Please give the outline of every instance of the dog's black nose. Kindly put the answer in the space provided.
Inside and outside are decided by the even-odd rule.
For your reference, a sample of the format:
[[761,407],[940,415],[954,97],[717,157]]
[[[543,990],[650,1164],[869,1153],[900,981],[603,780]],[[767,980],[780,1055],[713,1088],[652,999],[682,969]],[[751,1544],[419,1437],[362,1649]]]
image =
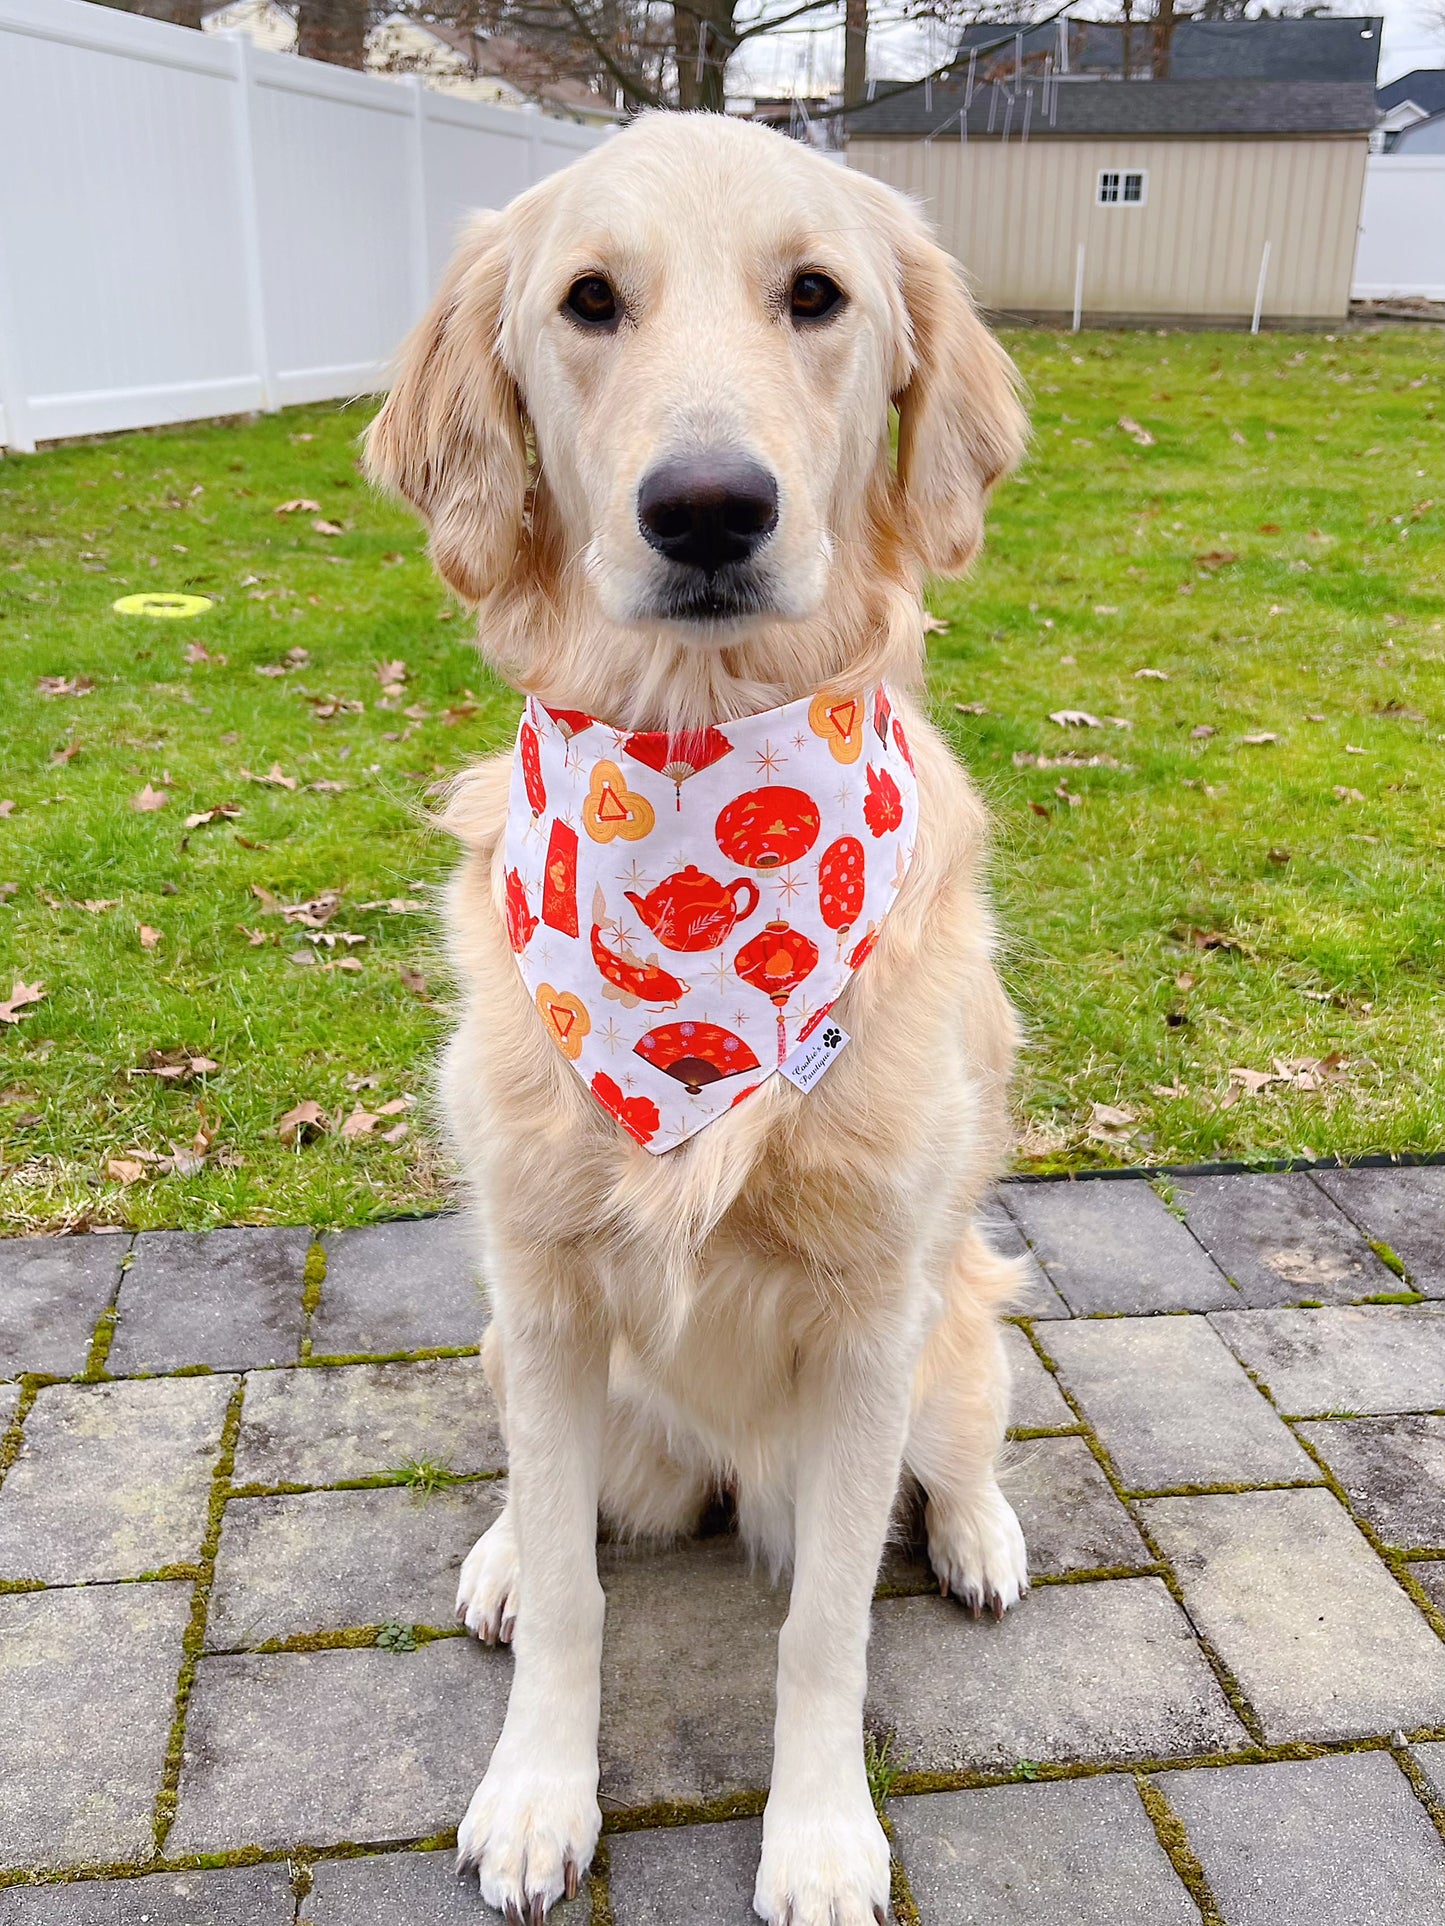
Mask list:
[[646,542],[668,559],[711,575],[728,564],[744,561],[769,537],[777,523],[778,488],[774,479],[758,462],[734,452],[670,457],[645,475],[638,493],[638,521]]

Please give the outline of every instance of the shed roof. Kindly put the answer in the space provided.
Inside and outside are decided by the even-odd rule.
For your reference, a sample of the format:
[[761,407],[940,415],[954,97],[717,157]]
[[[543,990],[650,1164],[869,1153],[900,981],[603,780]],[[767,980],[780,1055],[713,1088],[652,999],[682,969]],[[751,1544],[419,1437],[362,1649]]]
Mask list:
[[[1170,79],[1216,79],[1375,80],[1383,19],[1378,15],[1313,17],[1221,20],[1179,17],[1171,41]],[[1125,33],[1121,22],[1068,19],[1022,27],[1024,62],[1036,64],[1051,55],[1058,70],[1067,44],[1068,71],[1123,77]],[[965,54],[974,46],[999,48],[990,59],[1011,64],[1018,45],[1005,23],[974,23],[961,32],[959,44]],[[1133,23],[1129,37],[1130,68],[1148,70],[1152,22],[1142,18]]]
[[[1378,118],[1374,87],[1369,81],[1339,82],[1287,81],[1071,81],[1050,86],[1027,75],[1018,86],[994,83],[976,86],[966,113],[968,138],[1019,138],[1027,127],[1029,138],[1082,138],[1118,136],[1291,137],[1369,132]],[[881,87],[875,101],[849,117],[854,137],[959,138],[967,93],[964,79],[911,88],[889,99]]]

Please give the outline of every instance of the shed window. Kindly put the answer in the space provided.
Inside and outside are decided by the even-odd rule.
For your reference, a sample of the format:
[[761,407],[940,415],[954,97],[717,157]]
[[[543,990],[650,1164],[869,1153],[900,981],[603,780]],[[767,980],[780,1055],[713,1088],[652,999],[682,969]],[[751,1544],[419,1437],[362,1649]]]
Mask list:
[[1098,175],[1097,204],[1143,206],[1147,197],[1147,172],[1140,170],[1101,170]]

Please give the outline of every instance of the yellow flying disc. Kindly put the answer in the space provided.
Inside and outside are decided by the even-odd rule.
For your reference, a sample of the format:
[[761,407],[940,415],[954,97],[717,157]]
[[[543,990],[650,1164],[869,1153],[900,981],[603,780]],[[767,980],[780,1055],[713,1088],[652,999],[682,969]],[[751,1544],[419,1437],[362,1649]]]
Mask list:
[[155,618],[172,619],[198,616],[213,606],[212,599],[204,596],[161,592],[148,592],[123,596],[112,604],[114,611],[128,615],[141,615]]

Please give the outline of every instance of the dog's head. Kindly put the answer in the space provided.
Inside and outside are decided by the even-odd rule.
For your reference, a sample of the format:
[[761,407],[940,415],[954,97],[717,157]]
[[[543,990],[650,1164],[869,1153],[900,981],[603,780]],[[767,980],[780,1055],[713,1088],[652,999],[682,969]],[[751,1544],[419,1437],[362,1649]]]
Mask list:
[[[783,627],[856,628],[859,575],[959,571],[979,546],[987,488],[1020,457],[1023,425],[1009,360],[978,319],[958,272],[901,196],[772,132],[718,116],[652,115],[468,230],[433,308],[405,346],[397,382],[367,437],[372,476],[412,501],[430,525],[435,566],[456,591],[500,617],[520,597],[533,624],[560,609],[618,640],[648,634],[685,650],[727,650]],[[899,414],[897,466],[889,461],[889,405]]]

